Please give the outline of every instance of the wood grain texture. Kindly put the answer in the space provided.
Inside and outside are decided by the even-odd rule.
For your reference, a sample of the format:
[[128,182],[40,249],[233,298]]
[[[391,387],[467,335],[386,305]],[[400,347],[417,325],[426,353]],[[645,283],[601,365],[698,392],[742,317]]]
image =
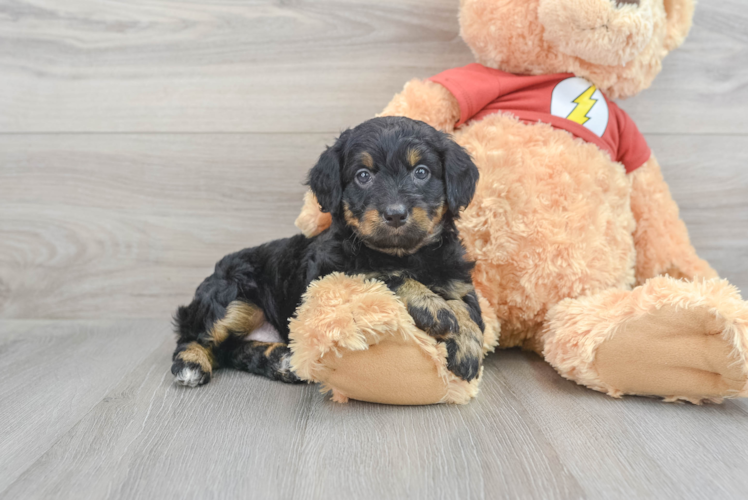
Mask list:
[[617,400],[577,385],[558,376],[550,366],[535,355],[513,352],[501,357],[491,358],[490,365],[504,376],[508,385],[521,392],[522,402],[571,474],[577,479],[589,498],[745,498],[748,478],[740,472],[748,467],[748,452],[743,444],[748,436],[748,415],[744,402],[729,401],[721,405],[663,404],[660,400],[637,397],[627,397]]
[[748,11],[744,0],[712,0],[697,3],[694,25],[685,43],[663,61],[663,70],[649,89],[636,96],[620,102],[621,107],[633,117],[639,129],[646,133],[667,133],[690,134],[697,133],[744,134],[748,132],[748,38],[746,27],[748,23]]
[[748,195],[748,137],[735,135],[718,136],[704,135],[649,135],[647,139],[660,164],[673,196],[679,205],[682,218],[688,227],[692,242],[702,258],[707,259],[722,277],[726,278],[743,291],[748,290]]
[[105,321],[0,321],[0,402],[0,491],[2,491],[97,404],[114,387],[166,338],[172,340],[168,321],[131,321],[119,322]]
[[[412,77],[425,77],[474,60],[458,36],[457,0],[107,0],[0,0],[0,319],[0,498],[180,498],[426,498],[744,498],[748,487],[748,400],[731,401],[719,406],[668,405],[645,397],[615,400],[564,380],[539,358],[518,352],[501,352],[488,358],[481,394],[470,406],[402,408],[357,403],[333,405],[312,386],[286,386],[238,372],[220,370],[210,385],[194,390],[174,386],[169,371],[172,342],[168,319],[177,304],[185,302],[221,255],[293,233],[307,171],[338,132],[376,114]],[[748,15],[744,0],[713,0],[698,3],[694,28],[685,45],[666,59],[662,73],[649,90],[621,103],[645,134],[659,160],[698,252],[735,285],[748,290]]]
[[128,135],[0,136],[0,316],[20,318],[141,317],[168,317],[178,303],[188,301],[197,285],[212,271],[213,264],[225,254],[298,232],[292,224],[301,207],[306,174],[332,136],[317,135]]
[[354,402],[346,406],[336,406],[327,401],[314,407],[310,417],[297,479],[297,490],[309,492],[312,498],[413,498],[580,498],[584,492],[521,402],[521,394],[499,383],[494,373],[487,376],[480,397],[468,406],[390,407]]
[[470,406],[392,407],[353,402],[342,406],[325,399],[311,386],[287,386],[235,371],[219,371],[212,384],[196,390],[176,387],[168,374],[170,342],[163,343],[3,493],[0,498],[302,498],[325,499],[370,498],[661,498],[741,498],[748,483],[743,471],[748,465],[748,456],[743,445],[748,434],[748,412],[732,402],[717,406],[670,405],[644,398],[616,400],[565,381],[536,356],[510,350],[489,357],[482,392]]
[[313,387],[285,386],[252,376],[231,371],[221,372],[209,386],[195,390],[175,387],[167,374],[169,345],[164,345],[139,368],[96,408],[4,493],[5,498],[40,498],[53,494],[58,498],[439,498],[533,497],[554,498],[577,498],[583,493],[516,397],[508,389],[492,385],[478,404],[464,407],[389,407],[357,403],[340,406],[321,397]]
[[102,2],[78,0],[61,7],[56,1],[3,1],[0,30],[8,40],[0,50],[0,107],[9,111],[0,115],[0,131],[187,131],[194,132],[253,131],[337,131],[343,125],[355,124],[379,111],[401,86],[416,74],[429,75],[449,66],[469,63],[470,53],[457,35],[456,3],[451,0],[403,0],[335,2],[330,0],[281,2],[220,0],[211,2],[170,0],[154,3],[146,0]]
[[[0,5],[0,132],[269,132],[334,132],[373,116],[411,77],[429,77],[447,68],[470,63],[473,55],[459,38],[456,0],[310,1],[289,2],[216,0],[209,2],[193,0],[118,0],[114,1],[76,0],[63,5],[54,0],[1,0]],[[691,37],[684,46],[665,60],[664,71],[651,89],[623,104],[644,132],[677,133],[748,133],[748,53],[745,36],[748,14],[740,0],[714,0],[700,3]],[[696,99],[705,105],[696,107],[688,105]]]
[[[67,135],[0,136],[0,318],[75,318],[168,317],[177,304],[188,301],[198,283],[211,272],[213,263],[229,252],[296,233],[293,223],[301,204],[305,175],[323,149],[335,138],[333,134],[121,135]],[[698,251],[738,287],[748,288],[747,232],[748,222],[748,142],[736,136],[689,135],[651,135],[648,140],[659,159]]]
[[63,438],[34,466],[0,496],[4,498],[229,498],[264,498],[264,493],[273,494],[284,480],[287,484],[293,478],[313,395],[320,398],[312,386],[289,386],[239,372],[219,371],[211,384],[196,390],[175,385],[169,369],[172,341],[165,341]]

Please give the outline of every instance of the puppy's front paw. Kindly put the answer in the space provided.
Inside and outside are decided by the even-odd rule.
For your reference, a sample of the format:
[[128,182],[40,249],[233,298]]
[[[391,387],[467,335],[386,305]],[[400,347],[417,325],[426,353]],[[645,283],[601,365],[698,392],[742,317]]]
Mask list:
[[407,308],[417,327],[425,331],[430,335],[438,339],[443,338],[451,333],[457,333],[459,330],[458,320],[445,301],[438,296],[420,296],[417,300],[410,300]]
[[204,371],[199,364],[192,362],[185,362],[178,358],[172,364],[171,372],[175,376],[175,380],[178,384],[191,387],[195,387],[206,384],[210,381],[211,377],[210,373]]
[[457,318],[445,300],[424,285],[412,279],[403,279],[397,276],[386,279],[388,286],[393,289],[405,305],[416,326],[433,337],[441,340],[459,331],[459,326]]
[[454,338],[448,340],[446,344],[448,356],[447,357],[447,366],[449,370],[462,379],[469,382],[478,376],[480,369],[482,357],[482,346],[476,349],[474,345],[466,346],[460,344],[461,338]]

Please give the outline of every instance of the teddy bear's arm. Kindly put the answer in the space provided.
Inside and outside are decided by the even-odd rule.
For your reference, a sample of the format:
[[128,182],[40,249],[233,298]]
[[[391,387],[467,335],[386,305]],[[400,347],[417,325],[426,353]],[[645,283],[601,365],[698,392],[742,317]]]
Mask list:
[[635,246],[637,254],[636,267],[636,281],[640,284],[653,277],[665,274],[678,278],[692,279],[698,277],[712,278],[718,276],[707,262],[699,258],[689,239],[687,228],[679,216],[679,210],[663,177],[657,159],[652,155],[646,163],[631,174],[632,180],[631,206],[637,225],[634,235]]
[[455,125],[460,118],[460,109],[456,98],[443,86],[433,81],[414,79],[407,83],[402,91],[396,95],[378,116],[403,116],[422,121],[442,131],[452,133]]

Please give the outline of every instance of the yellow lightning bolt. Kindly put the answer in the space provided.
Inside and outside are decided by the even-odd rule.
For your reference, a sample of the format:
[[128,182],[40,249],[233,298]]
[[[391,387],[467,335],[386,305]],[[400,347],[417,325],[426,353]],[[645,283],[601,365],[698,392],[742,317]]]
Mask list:
[[596,92],[597,88],[594,85],[590,87],[573,101],[577,105],[573,111],[566,118],[581,125],[584,125],[590,118],[586,116],[596,103],[598,99],[592,99],[591,96]]

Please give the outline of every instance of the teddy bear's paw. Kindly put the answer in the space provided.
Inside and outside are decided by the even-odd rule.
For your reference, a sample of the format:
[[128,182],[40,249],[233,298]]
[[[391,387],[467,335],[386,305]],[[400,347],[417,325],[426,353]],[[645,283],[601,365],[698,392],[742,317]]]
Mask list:
[[611,395],[634,394],[662,396],[668,401],[681,400],[694,402],[707,401],[718,401],[722,398],[744,396],[748,383],[748,365],[746,360],[745,329],[724,319],[718,312],[707,306],[683,307],[668,305],[651,311],[647,314],[623,323],[616,333],[598,347],[594,365],[599,376]]

